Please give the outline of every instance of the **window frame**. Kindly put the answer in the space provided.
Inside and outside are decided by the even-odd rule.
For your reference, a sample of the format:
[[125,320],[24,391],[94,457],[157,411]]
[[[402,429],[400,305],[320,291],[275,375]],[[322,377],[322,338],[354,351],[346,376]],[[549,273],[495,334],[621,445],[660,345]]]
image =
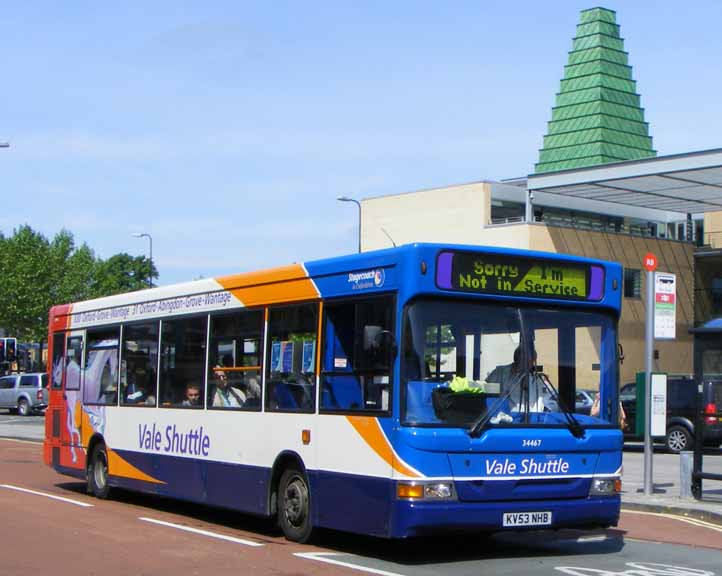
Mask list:
[[[162,318],[151,318],[122,324],[120,345],[119,372],[119,406],[125,407],[158,408],[158,392],[160,349],[160,338],[162,327]],[[124,400],[127,381],[123,386],[123,362],[127,360],[125,346],[127,335],[127,331],[136,327],[150,324],[155,324],[157,328],[156,346],[155,381],[153,391],[155,398],[155,404],[135,403],[129,403]]]
[[[264,356],[262,390],[263,398],[262,403],[264,412],[273,413],[300,414],[317,414],[318,403],[319,376],[318,372],[320,348],[320,320],[326,303],[322,300],[314,300],[266,306],[264,345]],[[311,397],[312,403],[311,408],[300,409],[272,407],[270,396],[275,385],[271,387],[271,358],[272,342],[271,317],[274,312],[304,307],[313,307],[315,316],[315,324],[314,328],[315,340],[314,368]]]
[[[83,405],[92,406],[117,406],[120,399],[119,382],[120,384],[120,357],[122,341],[122,326],[119,324],[115,325],[105,325],[89,327],[85,331],[84,339],[82,381],[82,393]],[[86,373],[88,366],[88,355],[92,352],[89,342],[93,335],[104,332],[109,332],[112,330],[117,330],[116,363],[116,397],[115,402],[110,403],[106,403],[98,401],[86,401],[87,384],[86,379]],[[112,349],[108,347],[104,347],[99,350],[106,349]]]
[[[202,373],[199,382],[201,398],[205,399],[207,383],[207,374],[209,355],[208,349],[209,337],[209,327],[210,313],[200,314],[184,315],[165,317],[161,318],[158,331],[158,345],[157,349],[158,361],[156,380],[156,407],[164,409],[184,409],[197,410],[205,408],[205,400],[196,406],[186,406],[182,405],[182,400],[178,403],[166,403],[161,401],[161,395],[166,391],[163,386],[164,368],[163,364],[164,358],[164,352],[163,348],[164,344],[163,333],[166,323],[174,324],[201,319],[205,322],[205,333],[202,341],[203,353],[203,358],[201,364]],[[123,404],[126,406],[134,406],[138,404]],[[186,386],[182,386],[181,392],[185,391]]]
[[[622,290],[623,297],[636,300],[640,300],[642,296],[642,276],[641,269],[625,267],[623,273],[623,292]],[[628,294],[628,286],[631,287],[631,294]],[[630,273],[631,278],[628,278],[628,273]]]
[[[388,401],[387,408],[378,410],[361,407],[357,409],[331,408],[324,408],[322,403],[324,376],[360,376],[365,374],[373,376],[371,370],[359,370],[343,371],[325,370],[322,356],[319,364],[318,383],[318,414],[367,416],[372,417],[387,417],[391,415],[393,410],[394,388],[394,376],[396,361],[398,356],[397,331],[396,321],[397,317],[397,294],[394,292],[346,296],[324,301],[321,319],[321,330],[318,354],[324,354],[328,339],[327,334],[328,321],[327,323],[328,308],[346,304],[354,304],[354,333],[357,334],[358,322],[358,304],[384,300],[388,301],[390,310],[389,329],[392,335],[392,339],[388,370],[388,381],[386,385],[388,393]],[[358,353],[359,341],[355,338],[353,352],[354,356]]]
[[[264,410],[265,402],[265,348],[268,329],[267,320],[267,306],[241,308],[233,310],[225,310],[209,314],[209,321],[207,327],[207,340],[204,400],[206,409],[211,410],[241,412],[260,412]],[[214,371],[215,363],[211,367],[211,349],[214,345],[212,330],[214,320],[236,316],[260,314],[260,335],[258,339],[259,349],[257,353],[259,360],[258,370],[260,390],[259,403],[255,406],[244,407],[246,405],[235,407],[213,406],[211,390],[212,385],[210,380]],[[233,366],[223,372],[243,372],[248,367],[240,366]]]

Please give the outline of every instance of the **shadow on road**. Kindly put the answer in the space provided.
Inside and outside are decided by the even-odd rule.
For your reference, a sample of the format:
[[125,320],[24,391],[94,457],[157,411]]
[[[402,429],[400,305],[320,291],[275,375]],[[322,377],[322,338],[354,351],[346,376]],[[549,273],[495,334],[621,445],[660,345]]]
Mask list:
[[[318,528],[314,533],[312,545],[343,554],[347,554],[410,566],[490,559],[579,555],[612,554],[620,551],[624,546],[624,531],[614,529],[508,532],[487,533],[475,532],[457,532],[407,540],[388,540]],[[185,517],[177,522],[194,526],[201,522],[229,529],[253,533],[255,539],[281,545],[293,545],[284,539],[273,521],[234,511],[152,495],[113,489],[109,499],[146,509],[144,513],[163,512]],[[55,484],[59,489],[77,494],[85,494],[86,486],[84,482],[66,482]]]

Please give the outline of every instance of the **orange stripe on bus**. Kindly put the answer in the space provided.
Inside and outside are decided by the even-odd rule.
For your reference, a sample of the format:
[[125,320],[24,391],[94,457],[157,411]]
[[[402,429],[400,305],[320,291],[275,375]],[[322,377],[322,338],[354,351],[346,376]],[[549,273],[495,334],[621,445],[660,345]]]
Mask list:
[[386,462],[395,470],[401,474],[410,477],[419,477],[419,474],[407,467],[400,459],[396,457],[376,418],[371,417],[347,416],[346,418],[369,446]]
[[233,275],[215,279],[224,288],[230,292],[246,306],[252,306],[280,302],[287,302],[314,299],[319,297],[319,293],[301,265],[292,265],[264,271]]
[[107,449],[108,463],[108,473],[113,476],[139,480],[159,484],[165,484],[165,483],[150,476],[129,463],[114,451],[110,449]]
[[[148,475],[129,463],[115,452],[107,447],[108,467],[110,475],[144,481],[153,483],[164,484],[164,482],[158,480]],[[88,414],[80,408],[80,402],[76,406],[76,414],[79,414],[76,419],[82,418],[82,440],[83,446],[88,446],[90,439],[94,435],[94,430]]]

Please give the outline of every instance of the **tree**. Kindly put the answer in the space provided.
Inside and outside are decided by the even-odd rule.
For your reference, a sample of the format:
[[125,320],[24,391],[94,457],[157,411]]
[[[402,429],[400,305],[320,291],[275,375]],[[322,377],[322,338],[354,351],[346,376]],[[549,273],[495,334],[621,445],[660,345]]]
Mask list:
[[120,253],[98,263],[95,276],[96,280],[95,291],[95,296],[103,296],[148,288],[148,278],[157,278],[158,274],[155,266],[151,264],[150,260],[144,256],[133,257],[126,253]]
[[0,323],[9,333],[25,341],[41,341],[47,332],[47,315],[52,297],[53,263],[48,240],[41,234],[33,231],[28,225],[16,229],[12,237],[0,239],[0,317]]
[[159,277],[155,267],[145,256],[133,257],[125,253],[117,254],[105,260],[98,258],[86,243],[77,248],[71,231],[61,230],[51,241],[25,224],[14,231],[13,236],[7,237],[0,234],[0,325],[10,334],[26,342],[40,342],[44,340],[48,329],[48,315],[50,306],[146,288],[148,279]]
[[98,260],[92,250],[85,244],[76,249],[72,233],[63,229],[55,237],[50,245],[51,265],[51,272],[53,276],[51,305],[62,304],[95,297],[96,295]]

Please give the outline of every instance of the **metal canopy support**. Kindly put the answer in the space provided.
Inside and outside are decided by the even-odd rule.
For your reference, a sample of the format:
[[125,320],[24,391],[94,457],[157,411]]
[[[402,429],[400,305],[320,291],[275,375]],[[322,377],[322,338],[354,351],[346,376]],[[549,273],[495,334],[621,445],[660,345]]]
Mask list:
[[528,190],[527,193],[525,207],[525,222],[529,223],[533,221],[533,199],[534,195],[532,190]]

